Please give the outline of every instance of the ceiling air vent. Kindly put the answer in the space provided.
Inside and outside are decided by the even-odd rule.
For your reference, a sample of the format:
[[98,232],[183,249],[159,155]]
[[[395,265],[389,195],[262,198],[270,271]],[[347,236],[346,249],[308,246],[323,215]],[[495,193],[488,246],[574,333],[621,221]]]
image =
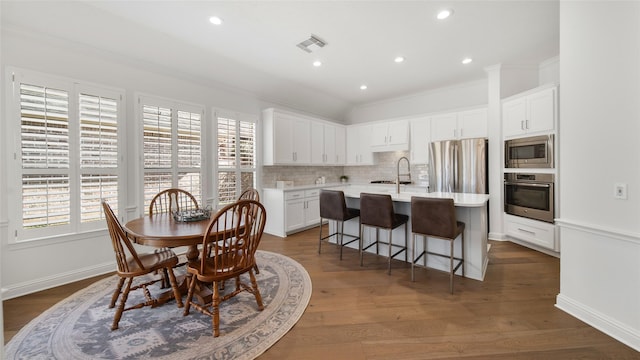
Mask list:
[[309,53],[313,52],[312,51],[311,46],[315,45],[319,47],[323,47],[327,44],[325,42],[314,35],[311,35],[310,38],[297,44],[297,47]]

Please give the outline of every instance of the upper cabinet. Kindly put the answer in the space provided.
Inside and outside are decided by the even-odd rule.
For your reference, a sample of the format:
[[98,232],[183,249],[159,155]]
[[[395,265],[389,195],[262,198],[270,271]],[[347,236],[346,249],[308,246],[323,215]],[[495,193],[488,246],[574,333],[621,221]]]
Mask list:
[[503,127],[503,134],[505,138],[528,134],[552,132],[555,128],[557,108],[557,87],[555,86],[540,90],[536,90],[505,100],[502,105]]
[[373,125],[349,125],[346,129],[346,165],[374,165],[374,158],[371,143],[373,129]]
[[425,116],[426,117],[417,118],[409,120],[410,126],[410,158],[411,164],[428,164],[429,158],[430,127],[430,118]]
[[346,148],[345,142],[346,140],[346,131],[344,126],[318,122],[311,122],[311,161],[312,165],[344,165]]
[[333,125],[321,120],[317,120],[301,115],[277,109],[270,108],[263,111],[263,143],[264,147],[263,158],[263,165],[343,165],[345,156],[344,127],[338,124]]
[[409,150],[409,122],[406,120],[393,121],[376,123],[372,125],[372,130],[371,147],[373,152],[398,151],[404,151]]
[[481,108],[479,109],[468,110],[457,112],[453,112],[431,116],[431,141],[452,140],[456,139],[477,138],[485,138],[488,134],[487,123],[487,108]]

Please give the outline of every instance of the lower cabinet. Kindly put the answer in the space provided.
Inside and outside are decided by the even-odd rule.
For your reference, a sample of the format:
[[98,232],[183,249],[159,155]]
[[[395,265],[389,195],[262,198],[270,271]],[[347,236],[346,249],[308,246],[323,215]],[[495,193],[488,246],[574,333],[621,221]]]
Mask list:
[[277,236],[286,237],[287,234],[303,230],[310,227],[317,226],[320,221],[319,196],[321,188],[305,189],[298,190],[276,189],[271,188],[269,189],[263,189],[264,198],[262,202],[267,212],[267,222],[265,226],[265,232]]
[[550,250],[554,252],[559,252],[559,245],[557,240],[556,242],[555,225],[553,224],[544,222],[507,214],[504,214],[505,218],[505,229],[508,237],[518,243],[524,242],[524,245],[531,244],[535,248],[541,248]]
[[285,195],[285,227],[287,233],[318,224],[320,220],[319,203],[319,189],[314,189],[310,190],[305,190],[286,192]]

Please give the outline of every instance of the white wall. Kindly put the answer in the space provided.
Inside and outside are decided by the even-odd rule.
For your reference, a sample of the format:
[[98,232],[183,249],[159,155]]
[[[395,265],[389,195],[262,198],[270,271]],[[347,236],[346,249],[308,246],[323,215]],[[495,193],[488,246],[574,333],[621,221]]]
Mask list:
[[[564,2],[560,2],[560,83],[559,170],[560,213],[558,221],[561,239],[561,276],[560,293],[557,298],[557,306],[640,351],[640,2]],[[614,183],[628,183],[628,199],[614,199]]]
[[346,123],[351,124],[396,118],[414,115],[438,112],[468,107],[486,105],[487,103],[487,83],[486,79],[476,81],[457,85],[411,95],[358,106],[352,108],[347,117]]

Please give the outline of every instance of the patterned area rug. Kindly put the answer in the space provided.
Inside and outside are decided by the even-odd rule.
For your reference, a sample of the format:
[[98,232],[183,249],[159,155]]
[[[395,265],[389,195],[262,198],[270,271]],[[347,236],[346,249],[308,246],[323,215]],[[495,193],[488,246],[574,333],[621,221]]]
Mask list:
[[[250,293],[244,292],[232,299],[222,303],[220,310],[220,337],[213,338],[211,318],[192,309],[188,316],[183,316],[183,308],[177,308],[174,300],[155,308],[148,307],[125,312],[120,322],[118,330],[110,331],[115,309],[109,309],[108,305],[117,281],[116,276],[101,280],[55,305],[25,326],[5,347],[6,359],[228,359],[252,359],[260,355],[289,331],[303,314],[310,299],[312,287],[309,275],[299,263],[283,255],[259,250],[256,255],[260,273],[256,275],[265,307],[263,311],[258,311],[255,299]],[[230,290],[234,285],[232,281],[225,287]]]

